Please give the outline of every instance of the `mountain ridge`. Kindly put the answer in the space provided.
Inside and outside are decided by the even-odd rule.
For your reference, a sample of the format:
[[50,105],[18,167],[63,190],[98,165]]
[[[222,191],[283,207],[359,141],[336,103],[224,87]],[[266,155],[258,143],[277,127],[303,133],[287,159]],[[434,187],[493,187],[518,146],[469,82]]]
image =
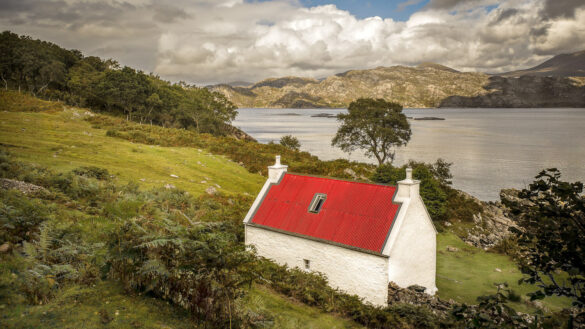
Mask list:
[[[400,103],[405,107],[423,108],[444,107],[510,107],[553,107],[558,106],[585,107],[585,100],[583,88],[585,78],[585,51],[558,55],[532,68],[494,75],[478,72],[462,72],[440,64],[427,62],[414,66],[403,66],[377,67],[372,69],[350,70],[320,79],[291,76],[265,79],[246,87],[236,87],[225,84],[209,86],[211,90],[220,92],[239,107],[256,108],[338,108],[347,107],[351,101],[361,97],[382,98]],[[516,81],[520,76],[525,78]]]

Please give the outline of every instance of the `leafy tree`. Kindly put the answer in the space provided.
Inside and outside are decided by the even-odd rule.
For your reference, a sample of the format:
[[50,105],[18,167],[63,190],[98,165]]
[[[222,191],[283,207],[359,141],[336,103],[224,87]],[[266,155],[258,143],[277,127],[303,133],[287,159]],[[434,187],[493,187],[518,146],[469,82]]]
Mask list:
[[280,144],[283,146],[292,150],[299,150],[301,145],[298,139],[295,137],[291,135],[284,135],[280,140]]
[[[439,158],[435,164],[428,164],[412,161],[407,165],[400,167],[395,167],[390,164],[384,164],[378,167],[371,178],[374,182],[389,184],[394,184],[405,178],[405,170],[407,166],[413,168],[413,177],[421,181],[420,192],[422,198],[433,220],[438,220],[443,219],[447,210],[447,194],[445,190],[445,186],[442,181],[451,176],[449,168],[450,164]],[[434,168],[441,167],[441,171],[437,172]]]
[[128,67],[122,67],[113,60],[103,60],[95,56],[84,57],[78,50],[68,50],[51,43],[37,40],[6,31],[0,34],[0,79],[4,89],[23,89],[36,96],[48,98],[56,97],[72,105],[89,107],[96,111],[104,111],[112,114],[123,115],[129,120],[180,128],[192,129],[198,132],[220,135],[228,135],[233,133],[234,128],[229,126],[237,114],[236,107],[222,94],[182,83],[172,84],[152,74],[148,75]]
[[369,157],[375,157],[380,165],[384,164],[387,161],[392,162],[395,154],[395,148],[407,144],[411,136],[411,129],[406,117],[402,112],[402,106],[396,103],[388,102],[382,99],[378,99],[361,98],[349,104],[348,114],[339,114],[337,118],[341,125],[332,141],[332,146],[336,146],[347,152],[351,152],[357,149],[361,149],[365,150],[365,155]]
[[[519,193],[517,200],[502,200],[510,209],[510,213],[519,227],[510,229],[517,235],[519,248],[518,256],[522,272],[528,276],[521,281],[537,285],[540,289],[530,295],[532,299],[541,299],[550,295],[565,296],[573,299],[574,305],[581,308],[585,308],[585,199],[583,195],[583,183],[579,182],[570,183],[560,180],[561,173],[555,168],[542,171],[538,174],[535,181]],[[558,275],[561,271],[567,274],[566,280],[564,275]]]

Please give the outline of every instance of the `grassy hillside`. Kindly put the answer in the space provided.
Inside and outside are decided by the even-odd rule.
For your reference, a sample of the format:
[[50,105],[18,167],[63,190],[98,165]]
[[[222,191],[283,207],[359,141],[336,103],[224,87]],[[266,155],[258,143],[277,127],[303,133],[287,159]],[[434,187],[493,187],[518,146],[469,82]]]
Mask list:
[[[82,109],[66,107],[60,111],[40,112],[3,112],[0,117],[0,142],[21,160],[47,166],[63,172],[82,166],[96,166],[107,169],[126,182],[134,182],[148,188],[164,186],[170,184],[198,195],[211,185],[220,191],[231,193],[245,193],[255,194],[263,182],[263,177],[249,173],[246,169],[220,156],[214,155],[205,150],[186,147],[166,147],[138,144],[106,136],[107,130],[94,128],[84,118],[94,114]],[[0,112],[7,109],[0,107]],[[175,174],[178,178],[170,177]]]
[[[47,203],[48,221],[60,230],[81,237],[82,241],[106,253],[106,248],[100,244],[114,234],[114,227],[135,217],[156,218],[162,213],[176,221],[185,222],[183,214],[191,218],[227,218],[237,224],[260,188],[265,178],[222,156],[211,153],[212,147],[163,146],[138,143],[146,137],[123,127],[119,119],[92,120],[94,114],[84,109],[64,107],[59,103],[41,101],[21,94],[1,92],[0,97],[0,148],[10,153],[11,157],[28,165],[33,164],[31,171],[42,172],[43,166],[62,174],[83,166],[95,166],[107,169],[116,185],[113,196],[102,191],[104,205],[96,209],[89,200],[77,201],[71,197],[54,196],[33,201],[33,206]],[[77,284],[64,285],[48,303],[32,306],[15,291],[16,274],[26,261],[17,256],[4,258],[0,267],[0,286],[8,284],[11,298],[10,304],[0,300],[0,310],[8,326],[17,328],[36,327],[40,324],[47,327],[99,327],[106,323],[113,327],[187,327],[193,325],[188,315],[164,302],[146,295],[130,294],[118,284],[110,280],[98,281],[92,286]],[[520,274],[513,262],[506,256],[486,252],[466,245],[453,234],[440,234],[437,259],[437,282],[440,297],[473,304],[478,296],[495,292],[493,283],[507,281],[518,294],[530,291],[530,287],[516,285]],[[356,324],[340,317],[329,315],[284,297],[263,286],[255,286],[247,297],[247,309],[257,313],[268,314],[275,328],[296,328],[301,324],[310,328],[354,328]],[[547,298],[543,304],[552,311],[568,305],[566,300]],[[92,198],[93,181],[86,187],[74,185],[85,181],[81,178],[74,178],[71,189],[90,188],[85,198]],[[153,130],[160,136],[171,137],[178,131],[157,127]],[[311,158],[304,155],[290,156],[291,162],[300,166]],[[213,185],[222,195],[211,198],[203,191]],[[535,307],[523,302],[513,306],[526,311],[533,311]],[[318,168],[328,173],[338,166],[329,163]],[[1,195],[7,202],[17,197],[9,192]],[[132,184],[136,184],[140,190],[152,190],[143,194],[133,190]],[[446,246],[458,247],[458,252],[446,252]],[[185,199],[179,190],[188,191],[191,199]],[[121,124],[117,133],[111,133],[114,124]],[[195,145],[193,141],[183,141],[179,145]],[[176,210],[170,204],[176,200],[180,204]],[[217,139],[225,144],[233,139]],[[169,184],[175,185],[176,189],[164,188]]]
[[[261,175],[249,173],[246,169],[222,156],[214,155],[205,150],[188,147],[166,147],[133,143],[119,138],[106,136],[107,130],[94,128],[85,118],[93,114],[83,109],[64,107],[60,103],[42,101],[28,96],[3,93],[0,108],[0,149],[10,152],[12,159],[32,164],[39,169],[46,167],[62,174],[83,166],[95,166],[108,169],[117,185],[137,184],[141,190],[162,189],[171,184],[196,196],[205,195],[205,189],[213,185],[222,195],[256,194],[265,180]],[[17,284],[15,275],[23,265],[22,258],[5,256],[0,267],[0,286],[7,283],[11,286],[10,301],[0,299],[1,323],[11,328],[101,328],[105,325],[117,328],[192,328],[197,325],[186,312],[156,298],[130,293],[115,281],[103,281],[91,286],[71,284],[59,290],[48,304],[31,305],[19,294],[14,291]],[[351,321],[321,312],[278,295],[262,287],[251,289],[248,297],[251,309],[274,315],[275,328],[297,328],[299,323],[309,323],[311,328],[355,328],[360,327]],[[84,210],[68,209],[67,203],[63,205],[49,201],[52,225],[63,227],[73,226],[82,236],[85,243],[101,243],[112,230],[112,224]],[[106,212],[123,219],[132,217],[139,213],[142,201],[126,200],[114,202],[104,208]],[[195,216],[205,217],[205,211],[201,208]],[[246,206],[253,199],[249,195]]]

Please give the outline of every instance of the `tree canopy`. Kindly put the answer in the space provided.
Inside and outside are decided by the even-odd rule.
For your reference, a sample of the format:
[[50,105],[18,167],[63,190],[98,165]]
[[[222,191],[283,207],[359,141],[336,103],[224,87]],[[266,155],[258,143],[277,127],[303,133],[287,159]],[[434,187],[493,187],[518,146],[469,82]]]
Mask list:
[[29,92],[38,97],[61,100],[70,105],[88,107],[96,111],[123,116],[130,120],[169,127],[192,129],[200,132],[221,135],[229,134],[229,125],[236,117],[236,107],[222,94],[182,83],[173,84],[158,77],[126,66],[122,67],[114,60],[104,60],[94,56],[85,56],[77,50],[68,50],[51,43],[38,40],[5,31],[0,34],[0,79],[5,89],[13,89]]
[[411,129],[406,117],[402,112],[402,105],[380,99],[361,98],[349,104],[347,114],[339,114],[337,120],[342,123],[332,141],[332,146],[336,146],[347,152],[352,152],[358,149],[364,150],[367,157],[375,157],[380,165],[393,161],[396,147],[406,145],[410,139],[411,135]]
[[282,137],[281,137],[280,141],[279,141],[281,145],[288,148],[292,150],[299,150],[301,145],[298,139],[295,137],[291,135],[286,135]]
[[532,299],[540,299],[551,295],[566,296],[573,299],[575,306],[585,309],[585,199],[583,195],[583,183],[579,182],[570,183],[560,180],[561,174],[556,168],[543,171],[536,176],[536,180],[525,189],[520,192],[517,199],[507,200],[501,200],[510,208],[510,212],[519,227],[511,230],[517,235],[519,248],[517,257],[520,261],[522,272],[528,276],[523,281],[531,284],[535,284],[541,289],[531,294]]

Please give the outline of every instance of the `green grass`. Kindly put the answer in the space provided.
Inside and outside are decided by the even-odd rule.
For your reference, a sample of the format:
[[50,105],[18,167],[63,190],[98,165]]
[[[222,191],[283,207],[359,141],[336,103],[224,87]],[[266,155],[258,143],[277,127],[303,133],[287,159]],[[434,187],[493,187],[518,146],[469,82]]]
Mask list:
[[[85,111],[73,109],[55,113],[3,112],[0,105],[0,141],[18,160],[35,163],[63,172],[82,166],[96,166],[105,168],[122,180],[135,182],[147,188],[170,184],[194,194],[201,194],[210,186],[214,186],[220,191],[228,193],[243,193],[256,194],[265,180],[262,176],[250,173],[244,168],[223,157],[199,149],[184,147],[166,147],[138,144],[107,136],[105,130],[92,128],[83,118]],[[174,178],[169,175],[179,176]]]
[[[477,296],[494,294],[496,290],[494,283],[508,283],[509,287],[522,296],[535,290],[535,287],[525,284],[519,285],[518,280],[523,276],[517,266],[508,256],[484,251],[466,244],[459,238],[451,233],[442,233],[438,235],[437,256],[437,284],[439,297],[475,305]],[[548,297],[543,300],[543,305],[551,311],[557,311],[562,308],[570,306],[570,302],[567,298]],[[524,302],[510,303],[516,309],[520,311],[535,311],[533,307]],[[454,252],[446,251],[447,246],[456,247],[460,251]],[[502,270],[499,273],[496,268]]]
[[21,304],[3,309],[4,325],[8,328],[145,328],[194,328],[195,324],[187,312],[158,299],[125,292],[121,286],[111,281],[99,283],[93,287],[80,286],[76,285],[60,290],[57,296],[48,304],[32,306]]
[[245,301],[250,309],[254,311],[267,311],[274,316],[274,328],[305,328],[309,329],[326,328],[336,329],[347,328],[363,328],[352,321],[321,312],[316,309],[282,296],[266,287],[257,285],[252,288]]

